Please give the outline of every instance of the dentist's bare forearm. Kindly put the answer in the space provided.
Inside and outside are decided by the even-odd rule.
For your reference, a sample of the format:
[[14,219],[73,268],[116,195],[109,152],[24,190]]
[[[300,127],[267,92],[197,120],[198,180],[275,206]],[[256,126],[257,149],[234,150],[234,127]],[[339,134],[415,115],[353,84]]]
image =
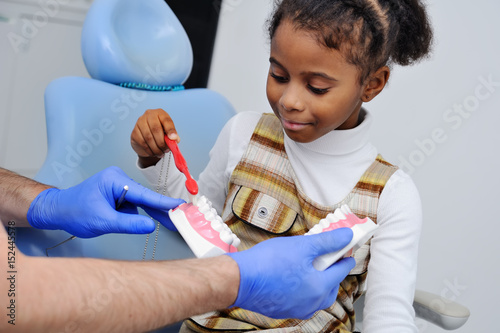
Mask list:
[[[44,258],[28,257],[18,253],[17,263],[16,288],[17,318],[13,327],[7,320],[0,321],[0,331],[25,332],[141,332],[153,330],[177,322],[190,316],[230,306],[236,300],[239,283],[239,273],[238,266],[228,255],[207,259],[195,259],[159,262],[137,262],[117,261],[83,258]],[[1,278],[0,283],[1,290],[8,290],[10,281]],[[2,231],[0,245],[2,249],[6,249],[6,234]],[[7,293],[3,292],[0,295],[1,304],[8,304]],[[7,271],[6,260],[2,259],[3,272]]]
[[0,219],[4,225],[7,225],[8,221],[15,220],[17,227],[25,227],[29,225],[26,219],[26,215],[31,203],[37,196],[42,191],[51,187],[37,182],[31,179],[27,178],[5,169],[0,168]]

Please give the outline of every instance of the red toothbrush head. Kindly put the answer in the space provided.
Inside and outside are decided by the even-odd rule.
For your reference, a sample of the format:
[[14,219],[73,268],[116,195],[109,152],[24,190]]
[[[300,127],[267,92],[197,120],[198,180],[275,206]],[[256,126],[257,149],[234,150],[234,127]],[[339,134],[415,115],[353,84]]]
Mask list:
[[189,177],[188,178],[185,183],[185,185],[189,193],[193,195],[197,195],[198,193],[198,187],[197,183],[193,178]]

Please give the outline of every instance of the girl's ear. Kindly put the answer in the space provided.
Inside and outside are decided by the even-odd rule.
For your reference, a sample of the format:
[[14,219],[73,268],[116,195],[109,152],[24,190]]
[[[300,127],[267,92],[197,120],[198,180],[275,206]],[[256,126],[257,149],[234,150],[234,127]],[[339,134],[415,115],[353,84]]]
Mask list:
[[384,88],[389,78],[390,74],[390,69],[386,66],[380,68],[375,72],[368,77],[364,92],[361,98],[363,102],[369,102],[379,94]]

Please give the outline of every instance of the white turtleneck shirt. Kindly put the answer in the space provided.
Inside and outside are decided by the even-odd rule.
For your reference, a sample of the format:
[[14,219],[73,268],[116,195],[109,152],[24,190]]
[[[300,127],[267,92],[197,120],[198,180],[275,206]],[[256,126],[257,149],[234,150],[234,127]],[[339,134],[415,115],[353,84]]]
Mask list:
[[[416,282],[418,247],[422,221],[420,197],[415,185],[408,175],[399,169],[389,179],[380,197],[377,215],[377,222],[379,226],[372,239],[371,246],[371,258],[369,263],[362,325],[364,333],[416,333],[415,314],[412,305]],[[359,125],[353,129],[332,131],[310,143],[301,143],[293,141],[285,133],[284,138],[285,150],[298,180],[306,195],[318,204],[332,206],[343,200],[352,190],[368,167],[372,164],[378,153],[376,149],[369,141],[369,132],[372,122],[372,116],[363,109],[364,117]],[[221,213],[226,197],[231,174],[246,150],[255,127],[260,118],[261,113],[243,112],[234,116],[224,127],[210,153],[210,161],[198,180],[199,192],[207,197],[217,211]],[[153,187],[159,184],[166,184],[165,192],[168,196],[187,198],[183,175],[177,171],[171,158],[168,178],[165,183],[164,175],[160,175],[162,161],[153,166],[142,170]]]

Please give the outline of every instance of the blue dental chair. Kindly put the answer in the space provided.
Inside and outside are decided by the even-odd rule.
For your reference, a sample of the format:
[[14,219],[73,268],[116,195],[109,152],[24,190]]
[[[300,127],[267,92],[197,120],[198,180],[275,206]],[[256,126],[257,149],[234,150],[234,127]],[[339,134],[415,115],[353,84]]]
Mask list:
[[[425,325],[431,324],[446,330],[456,330],[462,327],[467,321],[469,319],[470,313],[469,309],[461,304],[442,297],[436,294],[416,289],[413,305],[416,317],[424,320]],[[354,307],[356,315],[356,332],[363,333],[362,324],[364,301],[364,294],[355,302]],[[425,327],[419,331],[425,332]]]
[[[191,44],[182,26],[170,8],[161,0],[95,0],[89,11],[82,30],[82,56],[91,78],[75,77],[65,77],[55,80],[48,85],[45,92],[45,106],[47,126],[48,150],[46,160],[36,176],[36,180],[62,188],[73,186],[99,171],[113,165],[120,167],[133,179],[146,185],[145,179],[136,166],[136,156],[130,145],[130,135],[136,121],[147,109],[162,108],[170,114],[182,139],[180,146],[194,177],[198,176],[208,161],[208,154],[224,124],[235,112],[229,102],[219,94],[207,89],[183,89],[182,84],[189,76],[193,63]],[[142,260],[144,251],[146,235],[132,235],[112,234],[90,239],[75,239],[50,250],[49,256],[89,257],[130,260]],[[27,228],[18,231],[18,246],[26,255],[45,256],[45,250],[72,236],[63,231],[44,231]],[[160,260],[193,257],[192,252],[178,234],[161,226],[154,258]],[[152,258],[153,244],[151,239],[145,255],[146,260]]]

